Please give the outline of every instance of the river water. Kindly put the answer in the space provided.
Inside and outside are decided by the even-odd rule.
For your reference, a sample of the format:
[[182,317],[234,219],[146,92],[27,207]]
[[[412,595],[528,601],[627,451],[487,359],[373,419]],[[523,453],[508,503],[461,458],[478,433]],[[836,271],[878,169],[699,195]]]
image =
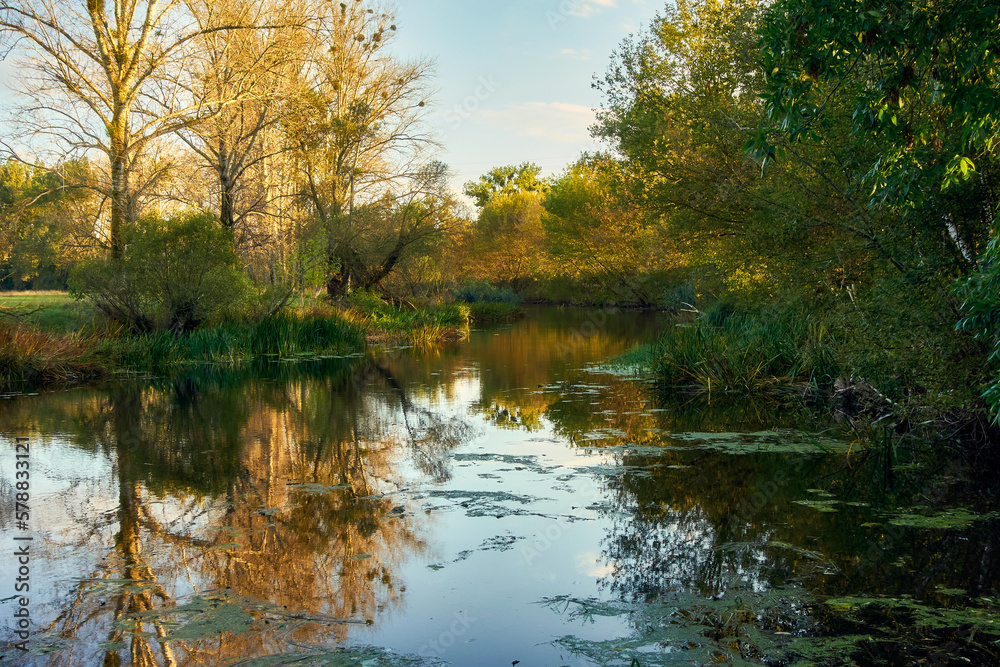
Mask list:
[[[997,647],[998,521],[981,507],[934,510],[935,482],[906,491],[907,505],[924,496],[927,505],[904,510],[895,479],[902,474],[792,401],[696,398],[661,389],[607,360],[651,339],[669,321],[653,314],[547,308],[508,326],[476,331],[456,346],[433,351],[387,350],[350,358],[289,360],[238,373],[207,369],[110,386],[4,398],[0,403],[0,548],[10,553],[29,545],[28,580],[16,559],[2,558],[0,588],[4,660],[30,665],[402,665],[908,664],[990,662]],[[15,472],[23,459],[30,463],[28,506],[19,508]],[[25,612],[31,616],[26,643],[13,634]],[[31,592],[15,592],[19,576]]]

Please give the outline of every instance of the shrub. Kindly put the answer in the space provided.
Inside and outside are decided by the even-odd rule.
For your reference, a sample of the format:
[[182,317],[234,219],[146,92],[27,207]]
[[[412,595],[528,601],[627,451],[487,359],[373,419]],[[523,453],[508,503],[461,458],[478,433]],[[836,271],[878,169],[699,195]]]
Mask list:
[[241,301],[246,293],[247,282],[240,270],[231,235],[214,217],[204,214],[186,214],[169,219],[145,218],[125,232],[126,250],[120,259],[101,259],[84,262],[71,274],[70,287],[74,295],[91,301],[113,321],[125,325],[134,333],[171,332],[175,334],[191,332],[202,324],[217,318],[223,309]]

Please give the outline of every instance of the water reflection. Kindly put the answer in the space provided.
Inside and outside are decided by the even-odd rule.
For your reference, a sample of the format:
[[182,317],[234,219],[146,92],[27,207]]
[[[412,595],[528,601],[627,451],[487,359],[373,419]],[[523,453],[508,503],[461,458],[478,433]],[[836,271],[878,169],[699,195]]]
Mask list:
[[[407,446],[418,452],[419,466],[434,471],[445,469],[441,459],[461,441],[461,426],[441,420],[411,399],[389,370],[370,360],[296,371],[292,376],[207,378],[196,374],[147,386],[124,386],[102,391],[56,394],[6,405],[4,429],[35,436],[37,457],[44,453],[41,441],[56,433],[74,447],[105,457],[116,484],[117,510],[103,522],[114,534],[91,533],[85,543],[64,544],[57,533],[46,539],[46,549],[90,550],[97,566],[80,584],[60,596],[64,606],[49,625],[49,640],[90,664],[174,665],[193,659],[214,664],[237,657],[272,653],[293,638],[303,640],[322,634],[325,641],[343,641],[347,620],[363,622],[399,605],[402,585],[395,574],[400,562],[424,550],[421,518],[396,507],[391,493],[397,489],[397,468]],[[220,613],[202,619],[195,628],[167,610],[205,593]],[[210,593],[223,590],[230,595],[262,602],[253,614]],[[73,518],[92,524],[95,518],[85,505],[93,499],[78,496]],[[251,634],[230,626],[232,620],[261,627]],[[176,641],[178,623],[192,640]],[[296,609],[295,618],[281,617],[284,609]],[[63,536],[82,527],[64,524]],[[282,619],[277,633],[265,627]]]
[[[862,595],[906,600],[911,619],[928,605],[993,617],[987,601],[1000,590],[996,519],[973,520],[961,530],[932,530],[890,524],[896,505],[916,505],[928,487],[887,490],[859,482],[879,461],[845,455],[849,444],[830,437],[807,409],[785,401],[694,399],[595,366],[657,330],[655,317],[546,310],[513,326],[475,333],[466,343],[424,354],[399,351],[307,364],[277,364],[233,374],[201,369],[171,379],[25,397],[0,403],[0,435],[31,437],[35,469],[33,528],[38,539],[35,664],[211,665],[282,653],[290,663],[346,645],[371,644],[454,664],[475,664],[488,659],[554,664],[604,664],[611,658],[651,663],[802,659],[807,650],[794,642],[873,632],[873,628],[822,602]],[[945,646],[965,623],[981,634],[984,623],[962,620],[925,633],[928,643]],[[12,533],[9,474],[0,483],[4,537]],[[902,631],[877,627],[901,646],[915,645]],[[457,636],[450,625],[465,612],[470,624]],[[390,656],[365,654],[377,664],[394,664]],[[3,471],[9,470],[10,451],[2,451]]]

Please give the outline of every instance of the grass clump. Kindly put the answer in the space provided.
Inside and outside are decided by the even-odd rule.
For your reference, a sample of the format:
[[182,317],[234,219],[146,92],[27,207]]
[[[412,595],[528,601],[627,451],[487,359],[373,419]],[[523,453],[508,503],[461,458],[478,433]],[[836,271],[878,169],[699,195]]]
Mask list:
[[524,310],[520,305],[512,303],[502,302],[474,302],[468,304],[471,322],[477,325],[486,325],[496,323],[512,321],[520,317],[524,316]]
[[366,327],[369,331],[368,342],[380,344],[410,344],[418,346],[432,345],[461,339],[466,335],[470,321],[470,305],[463,303],[447,303],[425,308],[407,309],[395,307],[372,293],[359,291],[353,293],[343,300],[341,305],[347,318]]
[[10,391],[43,384],[53,384],[97,378],[105,373],[105,368],[97,359],[90,340],[73,336],[45,333],[19,323],[0,321],[0,391]]
[[824,323],[803,309],[793,308],[743,313],[726,304],[719,304],[689,324],[678,324],[663,334],[652,352],[652,369],[668,385],[693,387],[705,391],[754,391],[776,386],[805,382],[817,387],[831,386],[838,374],[838,362],[831,335]]
[[454,289],[454,296],[456,300],[471,304],[475,303],[504,304],[517,305],[521,303],[522,299],[517,293],[510,289],[497,287],[485,280],[466,282]]

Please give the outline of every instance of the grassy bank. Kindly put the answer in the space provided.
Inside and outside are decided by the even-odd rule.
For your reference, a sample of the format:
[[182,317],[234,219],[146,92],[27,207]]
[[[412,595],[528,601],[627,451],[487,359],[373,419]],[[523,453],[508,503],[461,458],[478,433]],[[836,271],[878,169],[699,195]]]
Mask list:
[[97,313],[90,304],[73,299],[67,292],[45,291],[43,292],[0,292],[0,311],[11,311],[21,314],[21,320],[43,331],[67,333],[80,331],[92,323]]
[[238,366],[260,359],[347,354],[364,350],[366,329],[335,312],[312,311],[305,313],[285,311],[259,321],[229,322],[197,330],[189,335],[176,336],[168,332],[137,336],[131,334],[94,338],[93,347],[98,357],[107,360],[111,366],[118,369],[152,371],[196,363]]
[[[633,350],[613,360],[612,364],[651,373],[668,392],[682,391],[704,394],[739,394],[792,393],[821,400],[833,411],[847,416],[859,442],[871,447],[882,438],[871,435],[887,428],[896,436],[904,434],[952,438],[974,448],[995,441],[1000,434],[992,421],[981,390],[990,371],[985,358],[952,346],[937,345],[918,328],[908,332],[887,327],[870,331],[833,313],[798,305],[739,310],[721,303],[696,316],[676,320],[654,343]],[[914,362],[933,354],[940,359],[935,364]]]
[[308,313],[282,312],[259,321],[229,322],[179,336],[166,332],[144,335],[134,335],[114,330],[98,335],[65,334],[42,331],[25,322],[0,322],[0,392],[85,381],[128,372],[156,372],[192,364],[213,364],[237,367],[257,360],[345,354],[362,351],[366,344],[366,328],[334,311],[313,311]]
[[38,294],[20,293],[0,295],[0,307],[20,316],[0,318],[0,391],[4,392],[91,380],[131,372],[161,372],[188,365],[204,363],[237,368],[262,359],[294,358],[341,355],[363,351],[369,345],[394,345],[435,346],[466,337],[470,323],[481,325],[512,319],[522,313],[518,305],[502,303],[452,303],[417,309],[397,308],[369,294],[355,294],[336,306],[313,307],[302,311],[290,308],[260,320],[231,318],[220,324],[200,328],[185,336],[166,332],[138,335],[103,322],[88,304],[75,301],[65,293]]
[[30,387],[78,382],[99,378],[109,372],[108,365],[95,351],[93,340],[73,335],[50,334],[19,323],[0,321],[0,392]]

